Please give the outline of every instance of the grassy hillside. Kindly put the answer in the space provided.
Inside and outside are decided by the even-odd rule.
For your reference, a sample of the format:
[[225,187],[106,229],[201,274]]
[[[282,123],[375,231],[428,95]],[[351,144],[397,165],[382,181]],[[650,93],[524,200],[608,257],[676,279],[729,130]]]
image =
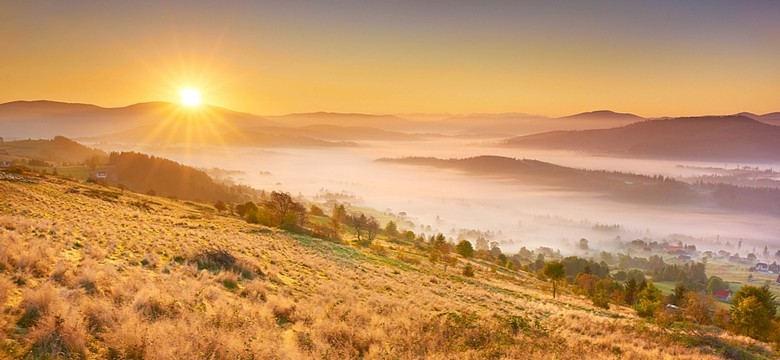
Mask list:
[[0,181],[0,357],[123,358],[128,359],[347,358],[446,359],[457,358],[570,359],[597,358],[663,359],[774,358],[766,345],[709,328],[660,326],[636,317],[633,310],[616,306],[606,310],[593,307],[589,300],[567,293],[553,301],[547,284],[526,273],[491,269],[475,261],[476,277],[459,275],[467,260],[460,258],[455,268],[434,267],[412,247],[387,242],[371,251],[270,229],[216,212],[209,205],[147,196],[52,176],[22,182],[17,175]]

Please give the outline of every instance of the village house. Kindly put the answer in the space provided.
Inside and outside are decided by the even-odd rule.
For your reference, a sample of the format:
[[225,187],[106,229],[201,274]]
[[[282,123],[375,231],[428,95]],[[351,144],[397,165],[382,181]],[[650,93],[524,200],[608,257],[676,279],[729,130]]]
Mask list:
[[758,263],[754,266],[754,270],[760,272],[768,272],[769,270],[769,265],[761,262],[762,263]]
[[713,292],[713,296],[718,300],[727,302],[731,301],[732,297],[732,292],[729,290],[724,290],[720,289],[722,290],[717,290]]
[[682,254],[677,256],[677,259],[681,261],[691,261],[692,259],[692,257],[690,255],[686,255]]
[[90,172],[90,178],[101,181],[110,181],[114,182],[117,181],[117,176],[115,172],[109,169],[102,169],[100,170],[95,170]]

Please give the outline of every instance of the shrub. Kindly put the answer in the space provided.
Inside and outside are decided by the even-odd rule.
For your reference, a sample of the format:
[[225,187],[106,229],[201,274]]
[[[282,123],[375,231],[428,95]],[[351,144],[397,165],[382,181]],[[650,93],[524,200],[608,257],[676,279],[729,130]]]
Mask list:
[[74,310],[65,316],[55,315],[50,315],[43,318],[41,320],[30,333],[28,338],[33,344],[30,350],[29,354],[33,358],[56,358],[60,357],[69,358],[84,358],[86,354],[88,335],[83,323],[76,312]]
[[57,299],[59,294],[57,290],[49,284],[45,284],[37,288],[26,291],[23,298],[22,305],[24,312],[22,316],[17,322],[17,326],[24,328],[26,328],[36,324],[36,323],[42,316],[48,312]]
[[475,271],[472,265],[470,264],[466,264],[463,269],[462,274],[463,276],[470,277],[474,277],[475,273]]
[[252,279],[258,276],[263,276],[262,271],[258,268],[243,260],[238,259],[229,252],[225,250],[209,250],[193,256],[193,261],[197,264],[198,270],[207,270],[215,274],[225,271],[231,270],[237,273],[244,279]]
[[7,277],[3,275],[0,275],[0,308],[6,302],[9,297],[11,293],[15,288],[15,286],[11,280]]

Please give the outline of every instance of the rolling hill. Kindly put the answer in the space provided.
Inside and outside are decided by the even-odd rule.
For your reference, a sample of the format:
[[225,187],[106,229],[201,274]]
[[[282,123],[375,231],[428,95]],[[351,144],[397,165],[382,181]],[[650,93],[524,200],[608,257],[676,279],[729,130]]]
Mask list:
[[80,137],[88,137],[121,132],[141,127],[158,125],[162,123],[171,124],[186,124],[197,120],[201,122],[211,122],[222,127],[239,128],[262,126],[274,126],[279,124],[264,118],[250,114],[238,112],[215,106],[205,105],[198,109],[188,110],[177,104],[162,102],[140,103],[125,107],[107,108],[84,104],[76,104],[48,101],[17,101],[0,104],[0,135],[9,138],[50,138],[57,135],[61,135],[73,138]]
[[[555,300],[550,296],[548,284],[527,273],[503,269],[491,270],[492,264],[460,258],[448,271],[433,265],[416,248],[378,240],[382,251],[345,245],[250,224],[227,213],[216,213],[210,205],[141,195],[59,177],[35,176],[33,181],[20,181],[18,176],[0,179],[0,307],[0,356],[10,358],[201,358],[370,359],[389,358],[414,359],[474,358],[572,359],[625,357],[635,359],[720,359],[725,352],[743,358],[767,359],[775,356],[765,345],[706,327],[667,328],[636,316],[635,311],[618,305],[605,310],[566,290]],[[475,277],[459,275],[466,263],[476,267]]]
[[505,140],[503,144],[507,146],[518,147],[573,150],[620,156],[715,161],[780,161],[780,127],[771,125],[743,116],[708,116],[706,117],[679,118],[644,121],[616,128],[578,131],[558,131],[512,138]]
[[598,111],[585,112],[567,116],[561,118],[561,119],[584,120],[601,120],[624,121],[634,122],[641,121],[646,119],[636,115],[628,113],[620,113],[609,110],[596,110]]
[[497,156],[479,156],[462,159],[442,159],[426,157],[414,157],[376,160],[382,162],[460,170],[470,176],[481,176],[500,179],[509,179],[522,184],[557,188],[572,191],[594,193],[613,200],[644,205],[706,207],[723,210],[752,212],[773,215],[780,215],[780,189],[743,187],[720,183],[704,183],[690,184],[661,176],[649,176],[627,173],[576,169],[530,159],[519,159]]
[[178,144],[220,146],[240,146],[273,148],[280,147],[349,147],[356,146],[356,143],[327,141],[303,135],[311,133],[292,129],[273,127],[257,127],[240,129],[219,127],[207,122],[196,122],[190,123],[185,126],[177,122],[172,122],[141,127],[118,133],[104,135],[81,139],[90,142],[127,143],[137,143],[171,145]]
[[633,123],[646,119],[632,114],[623,114],[605,110],[603,110],[556,118],[525,114],[479,114],[450,117],[436,122],[441,132],[452,132],[463,135],[496,134],[531,134],[557,130],[579,130],[609,128]]
[[71,163],[82,164],[92,159],[101,161],[106,159],[109,155],[101,150],[90,148],[62,136],[57,136],[50,140],[29,140],[7,141],[0,142],[0,154],[12,156],[19,159],[30,160],[37,160],[58,163]]

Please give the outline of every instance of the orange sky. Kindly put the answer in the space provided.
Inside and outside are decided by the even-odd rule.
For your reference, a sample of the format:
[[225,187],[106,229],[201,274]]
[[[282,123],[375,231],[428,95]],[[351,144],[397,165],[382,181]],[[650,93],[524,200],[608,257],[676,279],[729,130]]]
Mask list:
[[543,2],[520,5],[502,0],[479,6],[469,1],[431,2],[400,1],[391,6],[379,1],[266,4],[262,3],[222,5],[205,2],[138,2],[133,4],[25,1],[0,4],[0,101],[46,99],[114,106],[157,100],[177,101],[180,87],[200,87],[204,101],[236,110],[270,115],[295,112],[326,111],[385,113],[413,113],[523,112],[555,116],[605,108],[648,116],[780,111],[780,6],[764,2],[745,2],[741,4],[681,5],[674,2],[640,5],[585,3],[556,6]]

